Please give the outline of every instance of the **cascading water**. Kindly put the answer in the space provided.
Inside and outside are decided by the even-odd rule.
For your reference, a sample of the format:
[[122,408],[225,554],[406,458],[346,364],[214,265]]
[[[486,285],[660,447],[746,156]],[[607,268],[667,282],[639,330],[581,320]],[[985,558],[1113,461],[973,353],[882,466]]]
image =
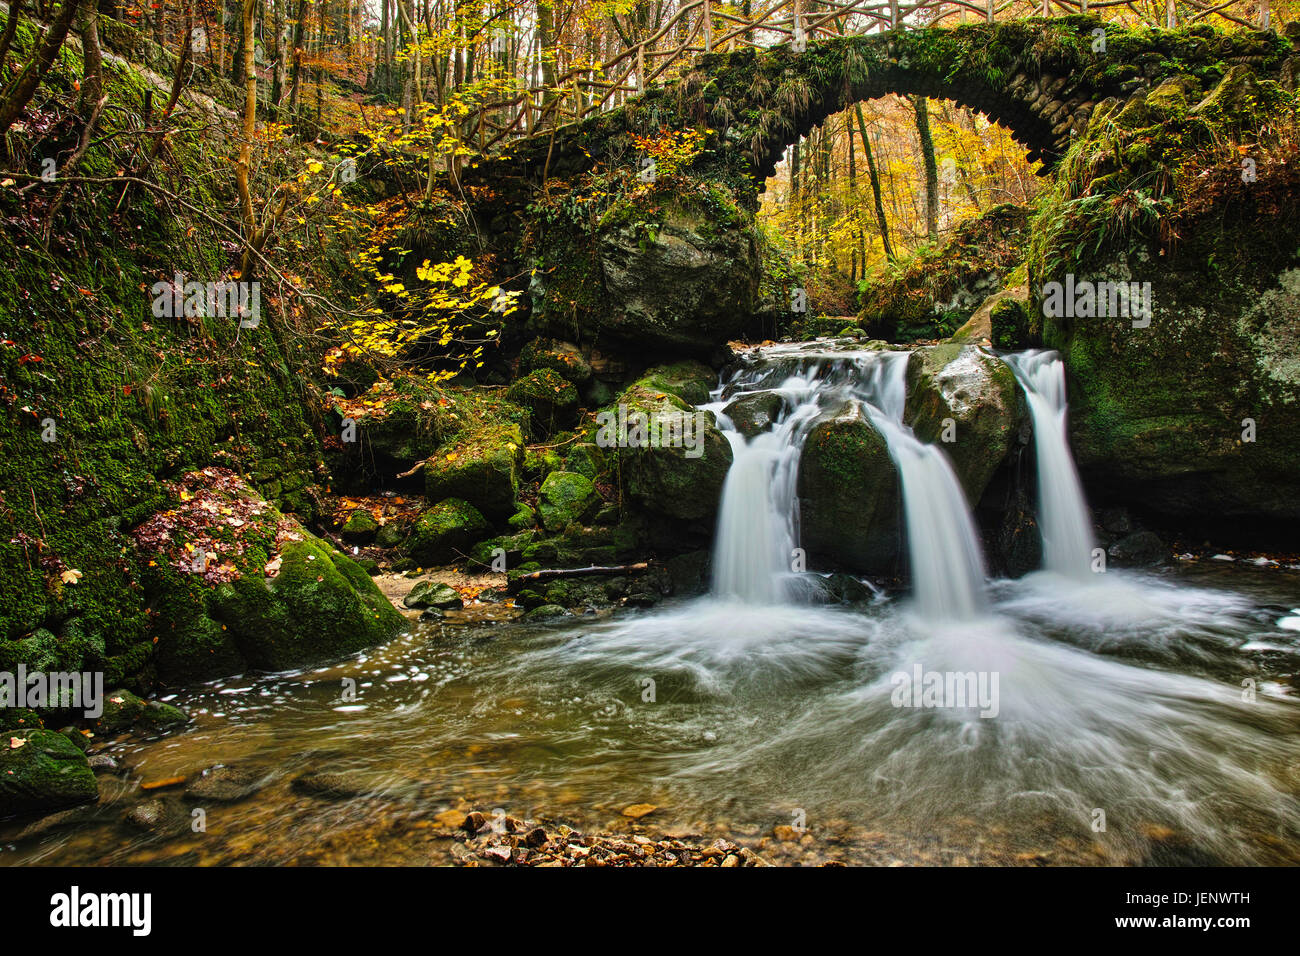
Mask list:
[[906,393],[907,353],[883,353],[871,379],[878,401],[866,403],[870,418],[885,440],[899,473],[904,505],[909,555],[918,611],[927,618],[949,620],[970,619],[985,610],[984,588],[985,568],[975,529],[964,494],[946,456],[937,447],[921,442],[903,421]]
[[1079,477],[1068,443],[1065,365],[1055,351],[1032,350],[1004,356],[1003,360],[1015,373],[1025,392],[1034,428],[1040,508],[1039,520],[1042,534],[1045,566],[1047,570],[1081,581],[1091,580],[1090,559],[1094,544],[1088,512]]
[[[744,367],[716,393],[707,408],[715,412],[736,456],[723,489],[714,558],[714,597],[771,605],[791,599],[790,555],[798,545],[798,503],[796,487],[800,451],[809,431],[823,412],[847,401],[857,401],[885,440],[900,476],[917,609],[927,618],[953,620],[974,617],[984,610],[984,566],[968,505],[947,458],[938,448],[919,441],[904,422],[908,352],[869,352],[822,353],[772,348],[761,361]],[[722,411],[729,401],[767,388],[778,393],[785,407],[774,428],[747,441]]]

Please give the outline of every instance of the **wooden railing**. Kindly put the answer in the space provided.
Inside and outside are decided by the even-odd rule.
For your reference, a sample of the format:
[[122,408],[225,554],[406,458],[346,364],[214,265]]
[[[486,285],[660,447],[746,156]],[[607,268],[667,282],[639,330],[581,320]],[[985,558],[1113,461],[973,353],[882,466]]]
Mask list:
[[[648,37],[599,64],[570,67],[557,78],[554,86],[525,89],[480,107],[466,126],[480,152],[486,153],[508,140],[584,119],[619,105],[628,95],[636,95],[688,65],[695,56],[745,46],[765,49],[788,41],[798,45],[817,38],[979,20],[991,23],[1002,13],[1018,8],[1027,14],[1046,17],[1122,9],[1131,21],[1150,22],[1159,0],[1144,11],[1136,0],[1043,0],[1031,8],[1024,0],[948,0],[907,3],[891,0],[768,0],[746,18],[709,0],[691,0]],[[1269,0],[1178,0],[1164,0],[1164,15],[1157,24],[1169,28],[1214,18],[1240,27],[1266,29],[1270,26]]]

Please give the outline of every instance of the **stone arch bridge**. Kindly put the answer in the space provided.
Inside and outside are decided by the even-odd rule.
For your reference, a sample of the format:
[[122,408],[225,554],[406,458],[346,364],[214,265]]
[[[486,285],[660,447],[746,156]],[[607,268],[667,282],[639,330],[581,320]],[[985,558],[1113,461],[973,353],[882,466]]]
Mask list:
[[715,134],[713,156],[719,174],[750,178],[757,194],[787,147],[835,113],[859,102],[892,93],[953,100],[1005,126],[1047,174],[1055,166],[1100,102],[1156,84],[1171,75],[1192,74],[1205,79],[1241,63],[1265,74],[1281,71],[1292,54],[1292,42],[1277,33],[1262,31],[1224,33],[1204,24],[1175,30],[1123,29],[1083,15],[864,34],[809,42],[800,53],[787,44],[762,51],[750,47],[698,57],[683,76],[628,101],[616,110],[514,142],[507,157],[481,163],[474,178],[540,181],[545,177],[566,176],[600,162],[633,161],[629,133],[649,134],[662,129],[702,128]]

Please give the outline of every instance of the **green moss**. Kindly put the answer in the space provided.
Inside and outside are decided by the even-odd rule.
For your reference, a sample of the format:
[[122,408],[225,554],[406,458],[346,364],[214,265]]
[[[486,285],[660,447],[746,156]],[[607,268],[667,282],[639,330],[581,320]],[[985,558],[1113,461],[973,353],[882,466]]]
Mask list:
[[549,474],[540,488],[537,509],[545,529],[552,532],[562,530],[571,522],[587,520],[592,517],[601,503],[600,494],[588,478],[576,473],[557,471]]
[[35,811],[47,812],[64,807],[93,802],[98,798],[98,784],[84,754],[72,742],[57,732],[39,729],[15,732],[12,737],[22,743],[18,746],[7,744],[0,748],[0,817]]
[[474,542],[486,536],[490,529],[488,522],[472,504],[460,499],[450,498],[440,502],[423,513],[417,521],[406,544],[406,548],[412,557],[427,564],[449,563],[466,554]]

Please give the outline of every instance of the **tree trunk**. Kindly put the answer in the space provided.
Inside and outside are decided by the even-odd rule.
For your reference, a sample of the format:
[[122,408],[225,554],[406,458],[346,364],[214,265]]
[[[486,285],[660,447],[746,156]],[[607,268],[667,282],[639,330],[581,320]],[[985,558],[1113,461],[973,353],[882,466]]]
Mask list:
[[[66,38],[79,6],[78,0],[64,0],[63,4],[32,58],[13,82],[9,85],[0,101],[0,142],[5,136],[30,101],[42,79],[53,63]],[[81,0],[81,3],[93,3],[97,0]]]
[[919,136],[925,171],[926,193],[926,205],[925,214],[927,235],[932,242],[938,239],[938,180],[936,158],[930,129],[927,100],[922,96],[914,96],[913,101],[916,113],[916,124]]
[[879,179],[860,103],[855,108],[857,122],[863,145],[864,157],[867,166],[869,179],[873,194],[875,210],[882,241],[882,245],[888,261],[892,264],[896,260],[889,236],[889,230],[883,202]]

